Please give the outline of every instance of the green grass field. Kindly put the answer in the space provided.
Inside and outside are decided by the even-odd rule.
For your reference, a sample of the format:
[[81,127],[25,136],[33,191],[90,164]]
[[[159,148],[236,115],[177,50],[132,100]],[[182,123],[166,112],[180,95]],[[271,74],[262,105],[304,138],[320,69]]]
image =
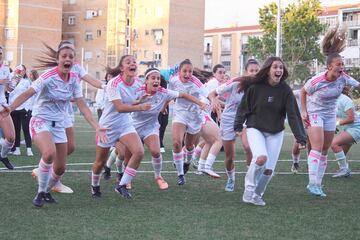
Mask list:
[[[360,239],[359,207],[360,201],[359,185],[360,181],[360,146],[354,145],[349,155],[350,165],[354,173],[349,179],[334,179],[327,174],[324,181],[327,198],[323,199],[309,195],[306,191],[307,175],[303,174],[293,175],[289,173],[292,139],[291,134],[286,134],[283,149],[277,167],[277,172],[263,197],[267,204],[264,208],[245,204],[241,201],[243,189],[245,165],[243,161],[237,162],[236,188],[233,193],[225,192],[226,175],[222,173],[218,181],[205,176],[197,176],[192,172],[186,175],[187,185],[180,187],[176,185],[176,175],[171,162],[165,162],[163,176],[169,183],[169,189],[165,191],[158,190],[154,180],[148,152],[147,152],[131,190],[134,199],[128,200],[124,199],[114,192],[114,177],[109,181],[101,181],[103,196],[99,199],[92,199],[90,192],[90,170],[95,154],[94,131],[78,116],[75,130],[77,150],[69,157],[69,163],[68,170],[64,177],[63,182],[74,189],[74,194],[53,194],[59,203],[55,205],[46,205],[39,210],[31,204],[37,187],[30,173],[33,165],[37,165],[39,157],[34,147],[35,157],[19,156],[10,156],[11,161],[18,166],[30,166],[11,171],[0,170],[1,195],[0,214],[0,239],[153,239]],[[171,161],[171,141],[170,134],[171,124],[169,124],[166,139],[166,151],[163,161]],[[220,153],[214,167],[217,171],[224,172],[224,153]],[[333,173],[337,168],[336,162],[330,160],[327,173]],[[239,143],[237,144],[237,160],[245,160]],[[301,172],[306,174],[305,154],[302,152]],[[330,159],[335,157],[330,153]],[[26,149],[22,147],[22,154]]]

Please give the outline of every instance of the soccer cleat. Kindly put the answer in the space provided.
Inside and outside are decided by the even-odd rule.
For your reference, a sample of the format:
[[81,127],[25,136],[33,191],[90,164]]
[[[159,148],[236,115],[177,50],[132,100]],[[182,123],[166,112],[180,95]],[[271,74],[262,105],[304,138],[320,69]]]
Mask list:
[[205,174],[201,171],[197,171],[199,170],[195,171],[195,174],[201,176]]
[[179,175],[178,178],[178,185],[184,185],[186,183],[184,175]]
[[314,185],[307,185],[307,187],[306,187],[309,193],[316,196],[320,196],[321,194],[321,192],[320,192],[318,187]]
[[0,157],[0,160],[4,165],[7,169],[12,170],[14,169],[14,167],[6,156],[5,158]]
[[66,193],[70,194],[73,193],[73,190],[69,187],[61,183],[61,181],[58,181],[55,185],[51,190],[54,192],[62,193]]
[[242,198],[243,202],[248,203],[252,203],[253,193],[253,192],[248,190],[244,190],[243,196]]
[[159,187],[159,189],[164,190],[168,189],[168,183],[164,180],[162,176],[160,176],[156,178],[155,181]]
[[39,194],[38,192],[33,200],[33,205],[37,207],[42,207],[44,204],[44,198],[45,192],[39,192]]
[[316,187],[318,188],[318,192],[321,194],[318,196],[322,197],[326,197],[327,195],[323,192],[322,187],[318,187],[320,186]]
[[27,156],[34,156],[34,155],[31,148],[27,148]]
[[14,150],[12,154],[16,156],[20,156],[21,154],[20,148],[18,147],[16,147],[15,152]]
[[165,148],[163,147],[160,148],[160,153],[165,153]]
[[184,173],[185,175],[188,171],[191,163],[184,163],[183,168]]
[[120,185],[119,184],[122,178],[123,174],[124,173],[116,173],[116,185]]
[[348,168],[342,168],[338,170],[332,177],[334,178],[345,177],[349,177],[351,174],[351,170]]
[[127,199],[131,199],[132,197],[130,193],[129,194],[127,187],[126,189],[126,185],[118,185],[115,189],[116,193],[117,192],[123,197]]
[[202,170],[202,172],[214,178],[220,178],[220,175],[215,172],[211,169],[206,169]]
[[50,193],[45,193],[43,197],[43,199],[45,203],[48,203],[53,204],[58,202],[52,197]]
[[104,166],[104,171],[102,175],[103,175],[104,180],[109,180],[111,177],[111,168],[110,168],[106,166]]
[[92,197],[96,198],[100,198],[101,197],[100,186],[91,186],[91,189]]
[[267,204],[263,201],[262,197],[256,194],[254,194],[251,201],[252,204],[258,206],[264,206]]
[[227,183],[225,187],[225,191],[229,192],[233,192],[234,191],[235,181],[233,179],[229,178],[228,178]]
[[293,174],[297,174],[299,170],[300,166],[299,167],[299,163],[293,163],[292,168],[291,166],[291,171]]

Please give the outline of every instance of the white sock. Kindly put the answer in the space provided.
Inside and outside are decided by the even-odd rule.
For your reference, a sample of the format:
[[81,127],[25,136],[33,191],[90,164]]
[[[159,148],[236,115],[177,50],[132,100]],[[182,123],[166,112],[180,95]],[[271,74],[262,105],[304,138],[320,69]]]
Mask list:
[[248,191],[254,192],[257,185],[260,174],[261,174],[265,167],[264,166],[265,164],[261,166],[257,165],[254,161],[254,163],[252,162],[249,167],[245,177],[245,190]]
[[183,175],[184,175],[183,167],[184,163],[184,155],[182,151],[179,153],[174,153],[173,151],[173,161],[176,167],[177,172],[178,176]]
[[205,169],[211,169],[213,164],[215,161],[216,160],[216,156],[210,153],[209,153],[207,158],[206,161],[205,165]]
[[7,155],[13,146],[14,143],[13,142],[11,143],[5,139],[1,139],[0,141],[1,149],[1,157],[3,158],[7,157]]
[[235,181],[235,168],[233,168],[233,169],[229,171],[226,169],[226,173],[229,180],[230,179],[234,181]]
[[205,169],[206,160],[200,158],[199,160],[198,169],[196,170],[201,171]]
[[308,162],[309,183],[309,185],[316,185],[317,181],[317,176],[319,167],[320,157],[321,159],[321,154],[319,151],[311,150],[308,156],[307,162]]
[[193,160],[195,160],[199,159],[201,154],[202,148],[203,147],[197,146],[196,147],[194,151],[193,158]]
[[322,185],[322,181],[326,171],[327,165],[327,155],[321,155],[321,156],[318,169],[317,180],[317,185],[320,186]]
[[123,169],[124,164],[123,166],[123,160],[122,160],[117,157],[116,156],[115,166],[116,164],[117,171],[118,173],[122,173],[124,168]]
[[339,151],[341,152],[335,153],[335,157],[339,166],[340,169],[347,168],[348,168],[348,165],[346,157],[344,151]]
[[39,163],[38,172],[38,192],[46,192],[50,176],[51,172],[52,164],[47,164],[42,158]]
[[292,157],[293,163],[299,163],[300,158],[300,154],[296,154],[296,155],[292,153]]
[[126,167],[123,175],[119,184],[120,186],[125,185],[126,185],[132,181],[132,180],[136,175],[137,171],[135,169],[128,167]]
[[190,163],[192,159],[194,153],[194,149],[190,150],[189,150],[185,148],[184,149],[185,161],[186,163]]
[[154,170],[155,178],[159,177],[160,175],[161,177],[162,163],[162,155],[160,154],[161,155],[157,158],[152,157],[152,165]]
[[256,194],[262,197],[266,189],[266,188],[272,177],[272,173],[271,175],[267,175],[261,174],[261,176],[260,177],[256,188],[255,191]]
[[117,155],[116,152],[116,148],[114,148],[110,153],[110,154],[106,163],[106,166],[109,168],[111,168],[113,164],[116,160]]
[[46,191],[46,192],[50,192],[50,191],[61,179],[62,175],[57,175],[54,171],[52,167],[51,172],[51,173],[50,177]]
[[91,185],[94,187],[100,186],[100,184],[101,174],[96,174],[93,172],[92,171]]

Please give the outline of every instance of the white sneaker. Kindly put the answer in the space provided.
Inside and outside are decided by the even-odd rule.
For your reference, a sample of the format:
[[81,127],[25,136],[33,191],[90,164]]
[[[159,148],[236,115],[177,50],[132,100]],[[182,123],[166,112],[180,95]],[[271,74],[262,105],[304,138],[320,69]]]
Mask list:
[[21,140],[20,143],[22,145],[26,145],[26,144],[25,140]]
[[21,155],[21,152],[19,147],[16,147],[15,152],[14,150],[13,155],[17,156]]
[[266,204],[259,195],[255,194],[254,193],[251,203],[257,206],[265,206]]
[[220,175],[215,172],[211,169],[205,169],[201,171],[206,174],[207,174],[212,177],[215,178],[220,178]]
[[27,148],[27,156],[33,156],[34,155],[31,148]]
[[163,147],[160,148],[160,153],[165,153],[165,148]]
[[351,174],[351,170],[348,168],[342,168],[338,170],[332,177],[334,178],[345,177],[349,177]]
[[243,202],[248,203],[252,203],[253,193],[253,192],[248,190],[244,190],[242,201],[243,199]]
[[52,189],[53,192],[64,193],[73,193],[73,190],[69,187],[65,185],[62,184],[60,180]]

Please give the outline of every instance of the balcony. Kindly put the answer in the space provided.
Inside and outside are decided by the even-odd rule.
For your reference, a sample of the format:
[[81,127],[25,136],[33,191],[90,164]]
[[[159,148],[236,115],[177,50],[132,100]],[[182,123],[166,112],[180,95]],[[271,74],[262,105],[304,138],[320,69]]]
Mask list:
[[347,27],[359,27],[360,29],[360,20],[358,19],[356,19],[354,20],[349,21],[347,20],[342,23]]
[[359,46],[360,45],[360,41],[357,39],[348,39],[348,45],[347,43],[348,47],[356,46]]

